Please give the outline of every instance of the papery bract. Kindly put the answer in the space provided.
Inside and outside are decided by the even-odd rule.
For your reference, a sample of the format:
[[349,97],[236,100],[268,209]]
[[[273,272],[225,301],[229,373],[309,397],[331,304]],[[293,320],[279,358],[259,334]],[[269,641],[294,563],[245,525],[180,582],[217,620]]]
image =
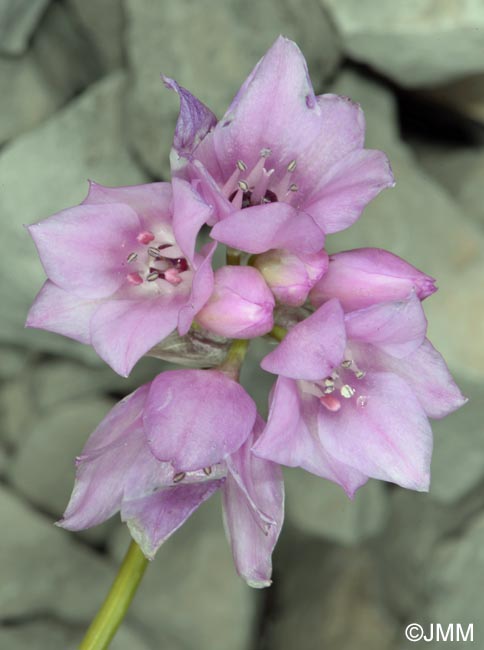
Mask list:
[[196,321],[205,328],[217,334],[231,338],[251,338],[267,334],[273,327],[273,311],[275,303],[274,298],[271,292],[259,271],[251,267],[233,266],[224,266],[215,272],[213,293],[202,309],[196,316]]
[[338,300],[329,300],[312,315],[294,327],[274,351],[264,358],[261,365],[265,370],[280,375],[272,395],[267,427],[253,449],[257,455],[290,466],[299,466],[338,483],[351,495],[369,477],[390,481],[411,489],[427,490],[429,485],[432,438],[428,417],[442,417],[463,405],[465,400],[452,379],[442,358],[425,338],[426,321],[418,298],[413,293],[407,300],[380,304],[345,314]]
[[261,253],[273,248],[284,248],[296,253],[313,253],[322,249],[325,233],[332,233],[348,227],[359,217],[365,205],[384,188],[393,185],[393,177],[386,157],[382,152],[364,149],[364,118],[359,106],[344,97],[329,94],[316,96],[311,85],[305,60],[296,44],[280,36],[247,78],[222,119],[215,126],[213,114],[185,90],[169,79],[166,83],[179,93],[181,106],[171,159],[174,173],[185,178],[198,180],[201,193],[214,207],[212,237],[225,244],[253,253]]
[[[281,529],[283,517],[283,484],[280,469],[276,464],[254,456],[250,450],[265,424],[256,413],[253,403],[240,386],[235,390],[233,381],[215,371],[188,371],[160,374],[152,383],[143,386],[116,405],[91,436],[77,462],[76,481],[70,502],[59,525],[70,530],[80,530],[100,523],[119,511],[135,540],[149,559],[153,558],[160,545],[185,522],[194,511],[217,490],[222,489],[225,520],[238,573],[252,586],[261,588],[270,584],[271,554]],[[202,465],[192,470],[178,471],[172,462],[159,461],[159,449],[167,449],[164,438],[168,432],[173,454],[180,466],[191,465],[196,456]],[[201,391],[202,374],[206,375],[206,392]],[[232,442],[220,444],[222,433]],[[201,422],[194,416],[198,408]],[[157,405],[161,419],[157,420]],[[206,404],[214,398],[215,404]],[[176,408],[183,411],[176,415]]]
[[186,333],[195,314],[210,296],[213,286],[211,263],[214,245],[202,255],[195,252],[195,241],[198,231],[212,211],[187,182],[176,179],[173,184],[159,183],[128,187],[110,188],[91,183],[88,196],[81,205],[63,211],[29,228],[48,278],[29,312],[27,326],[50,330],[92,345],[98,354],[121,375],[127,375],[139,358],[178,326],[181,334]]
[[435,280],[417,269],[401,258],[385,250],[374,248],[363,248],[338,253],[330,256],[328,270],[311,291],[310,300],[315,307],[332,298],[338,298],[346,312],[367,307],[374,304],[387,301],[404,300],[414,291],[421,301],[436,291]]

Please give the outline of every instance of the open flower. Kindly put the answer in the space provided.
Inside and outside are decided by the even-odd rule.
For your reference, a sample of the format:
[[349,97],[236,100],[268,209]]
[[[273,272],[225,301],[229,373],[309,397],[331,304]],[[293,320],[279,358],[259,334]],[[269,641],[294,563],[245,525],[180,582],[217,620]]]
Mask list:
[[384,188],[393,185],[393,178],[387,158],[382,152],[364,149],[364,118],[359,106],[348,99],[331,94],[315,96],[304,57],[295,43],[280,36],[247,78],[222,119],[218,122],[213,114],[186,90],[170,79],[165,80],[167,85],[179,93],[181,106],[172,155],[172,168],[177,175],[200,181],[199,189],[207,201],[214,205],[212,237],[227,245],[253,253],[261,253],[273,248],[281,248],[300,253],[315,253],[323,247],[325,233],[333,233],[348,227],[359,217],[366,204]]
[[187,182],[175,178],[174,183],[155,183],[130,187],[110,188],[91,183],[88,196],[81,205],[63,211],[29,228],[48,278],[29,312],[26,325],[56,332],[93,346],[97,353],[119,374],[127,375],[140,357],[178,327],[181,334],[188,332],[193,317],[210,296],[213,286],[211,263],[214,244],[203,254],[195,253],[195,242],[198,231],[211,211]]
[[370,477],[390,481],[410,489],[427,490],[429,485],[432,436],[428,418],[442,418],[466,402],[453,380],[441,356],[425,338],[426,322],[419,299],[413,294],[406,300],[380,304],[345,314],[337,299],[329,300],[312,315],[292,328],[277,348],[264,358],[261,365],[265,370],[279,375],[271,400],[268,424],[253,449],[257,455],[289,466],[301,466],[309,471],[338,483],[351,495]]
[[216,370],[176,370],[163,373],[118,403],[94,431],[77,461],[76,481],[70,502],[59,525],[70,530],[78,530],[97,525],[119,511],[146,557],[152,559],[160,546],[207,499],[217,490],[222,490],[224,515],[237,571],[253,587],[270,585],[271,555],[281,529],[283,516],[283,486],[280,468],[272,462],[254,456],[250,450],[264,426],[253,401],[238,383]]

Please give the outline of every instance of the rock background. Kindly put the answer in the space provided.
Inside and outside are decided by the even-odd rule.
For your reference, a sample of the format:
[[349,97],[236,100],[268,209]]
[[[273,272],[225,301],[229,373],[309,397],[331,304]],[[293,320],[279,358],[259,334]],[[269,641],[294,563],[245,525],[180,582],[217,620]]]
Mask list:
[[[316,89],[346,94],[363,104],[368,126],[367,146],[385,149],[392,161],[398,186],[377,198],[354,227],[327,240],[332,250],[373,244],[401,254],[439,280],[440,292],[426,303],[432,336],[471,401],[462,411],[436,424],[431,494],[412,493],[371,481],[352,503],[335,487],[294,470],[287,472],[287,521],[275,556],[274,586],[260,593],[249,589],[235,576],[216,499],[206,505],[159,551],[112,650],[295,650],[403,650],[412,646],[403,635],[406,623],[474,623],[474,648],[484,648],[482,593],[484,563],[484,4],[477,0],[419,0],[391,3],[380,0],[263,0],[252,4],[238,0],[6,0],[0,1],[0,303],[2,307],[0,325],[0,648],[74,649],[106,591],[129,538],[117,519],[76,536],[53,526],[67,502],[74,473],[73,460],[97,422],[117,400],[162,369],[161,362],[144,358],[128,381],[113,375],[87,348],[56,335],[23,329],[26,312],[43,280],[43,272],[23,226],[83,199],[89,178],[108,185],[137,183],[166,177],[168,152],[178,107],[176,97],[160,84],[160,72],[172,76],[197,94],[220,115],[252,66],[281,32],[297,40],[307,58]],[[255,369],[264,349],[254,348],[242,378],[262,408],[271,383]]]

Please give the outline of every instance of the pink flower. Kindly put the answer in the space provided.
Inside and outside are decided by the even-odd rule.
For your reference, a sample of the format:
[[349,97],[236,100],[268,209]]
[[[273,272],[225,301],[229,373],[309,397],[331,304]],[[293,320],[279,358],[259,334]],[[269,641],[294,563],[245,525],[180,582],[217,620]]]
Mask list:
[[256,269],[250,267],[232,266],[224,266],[215,272],[214,290],[209,300],[197,315],[196,320],[199,324],[217,334],[230,338],[252,338],[267,334],[273,327],[273,311],[275,303],[274,298],[263,277]]
[[239,384],[218,371],[177,370],[165,372],[118,403],[94,431],[77,461],[76,481],[70,502],[59,525],[70,530],[78,530],[97,525],[119,511],[145,555],[151,560],[161,544],[184,523],[195,510],[218,489],[222,490],[224,515],[238,573],[252,586],[261,587],[270,585],[271,555],[282,525],[283,513],[283,486],[280,468],[271,462],[255,457],[249,449],[259,436],[264,424],[256,412],[255,404]]
[[406,299],[414,291],[421,301],[436,291],[435,280],[420,271],[404,260],[385,250],[374,248],[361,248],[330,255],[328,270],[311,291],[310,298],[313,305],[318,308],[323,302],[336,297],[341,303],[345,311],[351,311],[382,302]]
[[303,254],[297,255],[286,250],[276,249],[255,257],[254,265],[261,273],[276,298],[280,303],[296,307],[304,304],[311,289],[325,273],[328,267],[328,254],[323,250],[317,253]]
[[200,181],[201,194],[214,206],[212,237],[227,245],[253,253],[261,253],[274,248],[282,248],[299,253],[315,253],[323,247],[325,233],[333,233],[348,227],[359,217],[366,204],[384,188],[392,186],[394,181],[387,158],[382,152],[364,149],[364,118],[359,106],[344,97],[330,94],[315,96],[304,57],[294,42],[280,36],[245,81],[222,119],[218,122],[213,114],[187,91],[170,79],[164,80],[168,86],[179,93],[181,106],[172,155],[172,165],[175,175]]
[[142,355],[178,327],[181,335],[187,332],[194,316],[210,296],[213,286],[211,263],[214,244],[203,255],[195,252],[195,241],[198,231],[210,213],[210,209],[185,181],[176,178],[172,185],[163,183],[117,188],[109,188],[91,183],[88,196],[81,205],[63,211],[29,228],[48,278],[29,312],[26,325],[56,332],[93,346],[97,353],[118,373],[126,376]]
[[313,314],[290,330],[278,347],[264,358],[261,365],[265,370],[279,375],[272,395],[267,426],[253,449],[258,456],[289,466],[301,466],[309,471],[338,483],[351,495],[370,477],[390,481],[407,488],[426,491],[429,485],[432,436],[428,418],[441,418],[463,405],[465,401],[440,355],[425,338],[426,322],[419,299],[413,294],[404,301],[383,303],[345,314],[339,302],[334,299],[327,302]]

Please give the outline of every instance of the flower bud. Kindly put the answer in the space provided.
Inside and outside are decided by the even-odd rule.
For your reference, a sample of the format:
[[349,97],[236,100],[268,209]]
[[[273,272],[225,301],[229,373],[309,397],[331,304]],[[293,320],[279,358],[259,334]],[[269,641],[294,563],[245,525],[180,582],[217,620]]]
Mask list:
[[214,284],[214,290],[211,297],[196,317],[197,322],[203,327],[217,334],[230,338],[251,338],[264,335],[273,328],[273,312],[275,301],[261,274],[253,267],[225,266],[215,271]]
[[310,291],[315,284],[324,274],[328,265],[328,255],[324,250],[317,253],[298,255],[283,249],[275,249],[256,256],[255,266],[261,273],[279,303],[297,307],[304,304]]
[[332,298],[337,298],[341,303],[345,311],[352,311],[382,302],[406,299],[413,290],[421,301],[436,291],[435,280],[420,271],[399,257],[385,250],[374,248],[361,248],[330,255],[328,271],[311,291],[310,300],[315,307]]

